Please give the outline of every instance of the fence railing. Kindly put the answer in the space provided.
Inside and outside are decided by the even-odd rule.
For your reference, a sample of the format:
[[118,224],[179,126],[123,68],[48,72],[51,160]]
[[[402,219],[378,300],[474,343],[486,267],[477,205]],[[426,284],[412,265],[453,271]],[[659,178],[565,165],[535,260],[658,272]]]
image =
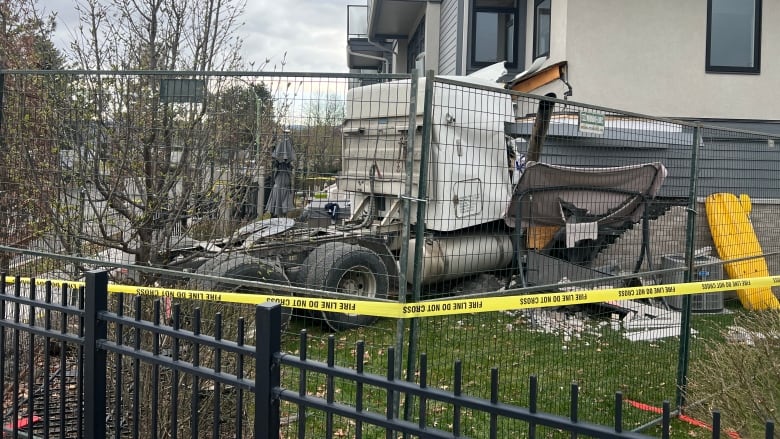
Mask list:
[[[524,94],[462,79],[381,75],[258,72],[189,72],[3,71],[0,222],[0,265],[20,275],[75,280],[94,267],[112,267],[111,279],[145,288],[273,294],[286,304],[319,297],[378,302],[421,309],[443,299],[505,299],[509,296],[552,291],[569,294],[599,286],[660,288],[689,281],[724,281],[739,264],[718,252],[706,206],[739,208],[745,219],[720,226],[751,225],[769,274],[780,274],[780,193],[775,176],[780,163],[777,136],[635,114],[576,102]],[[495,366],[501,370],[500,400],[521,405],[530,388],[526,376],[538,376],[540,405],[559,417],[569,412],[569,382],[589,383],[584,392],[598,401],[611,400],[614,388],[635,401],[675,400],[673,407],[727,393],[717,388],[686,394],[687,384],[714,382],[704,368],[706,343],[717,343],[742,311],[773,297],[767,286],[756,301],[750,298],[755,289],[736,291],[744,306],[727,293],[673,296],[651,301],[605,302],[463,313],[402,319],[303,306],[282,314],[288,333],[306,327],[318,351],[325,348],[330,331],[339,331],[337,346],[364,340],[372,361],[365,363],[366,372],[382,374],[388,345],[395,347],[395,378],[414,382],[424,351],[430,364],[428,380],[432,387],[452,386],[454,361],[467,355],[473,360],[463,368],[464,391],[489,401],[490,379],[483,371]],[[238,340],[238,318],[244,315],[251,335],[254,309],[244,304],[165,297],[160,304],[160,321],[172,325],[177,304],[179,323],[193,322],[195,305],[200,306],[203,328],[213,329],[219,311],[224,339]],[[623,421],[634,428],[657,420],[654,413],[631,410]],[[171,335],[140,332],[142,346],[159,338],[161,356],[170,352]],[[392,403],[403,419],[413,419],[416,398],[396,398]],[[200,383],[209,402],[226,389],[247,392],[232,384]],[[23,304],[18,317],[6,311],[6,318],[24,325],[42,318]],[[587,184],[578,178],[599,167],[616,171]],[[579,418],[598,419],[610,410],[586,405]],[[354,365],[351,349],[337,351],[334,365]],[[113,376],[109,384],[130,391],[134,380]],[[354,385],[334,394],[337,401],[354,399]],[[438,422],[447,415],[434,406],[426,418]],[[115,428],[133,418],[113,416]],[[182,375],[160,375],[167,384]],[[130,326],[112,321],[109,331]],[[196,352],[190,340],[182,355]],[[320,373],[312,386],[326,386]],[[236,352],[224,366],[238,364]],[[490,422],[476,416],[471,425]],[[120,338],[125,348],[135,341]],[[158,373],[150,366],[141,375]]]
[[[45,301],[35,300],[36,280],[29,280],[30,299],[22,295],[22,279],[1,278],[0,311],[10,309],[15,317],[0,319],[0,382],[4,391],[4,437],[76,437],[90,439],[109,437],[238,437],[277,438],[281,431],[291,437],[395,437],[396,432],[422,438],[496,437],[536,437],[542,429],[601,438],[638,438],[651,437],[625,428],[623,421],[623,394],[614,393],[613,425],[598,425],[581,418],[580,386],[571,383],[568,417],[543,412],[538,403],[539,386],[536,377],[530,377],[527,408],[501,402],[499,395],[499,369],[490,370],[490,397],[486,399],[465,395],[461,361],[454,364],[451,392],[430,386],[427,357],[422,354],[416,382],[409,382],[394,374],[394,348],[388,348],[385,376],[364,371],[365,343],[356,343],[354,368],[335,365],[336,337],[328,337],[325,361],[309,358],[308,347],[312,342],[304,329],[300,335],[297,355],[281,351],[281,305],[268,303],[256,306],[252,331],[240,320],[235,340],[222,339],[224,326],[218,314],[208,335],[204,333],[199,307],[185,323],[177,305],[167,312],[163,300],[154,300],[151,309],[144,309],[140,295],[133,298],[131,315],[124,315],[123,295],[109,296],[106,271],[88,272],[85,285],[75,291],[79,299],[77,305],[67,304],[68,286],[63,283],[58,293],[51,282],[45,283]],[[417,412],[411,419],[403,419],[394,408],[394,399],[407,396],[414,398]],[[668,438],[673,413],[668,402],[663,403],[659,436]],[[483,416],[487,420],[480,431],[465,431],[463,419]],[[347,404],[334,397],[349,383],[355,386],[354,400]],[[719,412],[713,413],[712,438],[721,437]],[[377,412],[367,400],[374,398],[383,399],[387,410]],[[20,307],[28,307],[32,317],[28,323],[19,322]],[[431,410],[451,416],[446,422],[428,417]],[[323,386],[310,387],[314,376],[324,376]],[[766,438],[774,437],[774,424],[766,424]],[[279,429],[283,422],[294,428]],[[253,338],[255,346],[245,343]]]

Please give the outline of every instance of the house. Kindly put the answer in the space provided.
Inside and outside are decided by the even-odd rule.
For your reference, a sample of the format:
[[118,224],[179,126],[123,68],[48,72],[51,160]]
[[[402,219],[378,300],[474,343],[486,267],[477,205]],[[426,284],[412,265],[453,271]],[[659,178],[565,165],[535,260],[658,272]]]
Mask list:
[[[561,113],[552,116],[568,123],[551,124],[541,160],[551,164],[598,167],[662,161],[670,172],[658,195],[664,206],[687,205],[691,192],[692,144],[699,144],[696,198],[702,203],[705,197],[716,192],[744,193],[752,197],[756,229],[765,252],[779,251],[777,212],[780,199],[777,171],[780,166],[780,106],[776,105],[780,68],[780,29],[772,25],[780,20],[780,1],[753,0],[367,0],[367,4],[350,8],[350,33],[348,40],[348,66],[355,71],[406,73],[415,68],[435,71],[438,75],[465,75],[504,60],[509,86],[513,90],[631,112],[615,124],[623,124],[617,131],[606,124],[603,135],[583,134],[577,127],[576,115]],[[520,99],[515,121],[506,126],[506,135],[528,141],[541,114],[533,105],[519,105],[536,100]],[[631,113],[701,122],[708,126],[763,132],[769,136],[710,128],[695,133],[691,126],[668,124],[669,131],[641,123],[642,117],[631,118]],[[684,247],[684,239],[675,248],[655,251],[656,255],[675,252]],[[780,263],[770,260],[772,273],[780,271]],[[697,235],[698,248],[709,244]]]
[[367,0],[367,5],[349,6],[348,65],[354,71],[409,72],[413,67],[431,69],[442,75],[463,75],[503,60],[510,74],[531,70],[522,80],[509,82],[514,90],[566,99],[656,116],[697,120],[725,126],[780,134],[780,107],[776,103],[776,85],[780,79],[780,45],[772,43],[780,39],[780,30],[771,24],[780,21],[780,2],[760,0]]

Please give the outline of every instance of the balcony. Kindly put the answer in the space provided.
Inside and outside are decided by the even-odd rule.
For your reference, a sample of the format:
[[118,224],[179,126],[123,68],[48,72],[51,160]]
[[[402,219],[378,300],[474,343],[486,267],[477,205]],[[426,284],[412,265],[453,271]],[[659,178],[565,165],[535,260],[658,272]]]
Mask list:
[[[368,36],[371,40],[394,39],[408,39],[415,29],[417,18],[423,15],[425,12],[428,0],[368,0]],[[441,0],[434,0],[435,3]]]
[[368,6],[362,5],[348,5],[347,38],[347,59],[348,67],[353,70],[374,70],[388,73],[392,54],[392,43],[383,40],[379,41],[373,41],[369,39],[368,28]]

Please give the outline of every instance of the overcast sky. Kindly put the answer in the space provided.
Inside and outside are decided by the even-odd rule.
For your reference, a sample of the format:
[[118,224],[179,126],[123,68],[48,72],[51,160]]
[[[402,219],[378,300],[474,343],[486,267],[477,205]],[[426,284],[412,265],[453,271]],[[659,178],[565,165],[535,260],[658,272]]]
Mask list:
[[[244,25],[240,30],[244,40],[244,58],[248,61],[255,61],[256,65],[262,64],[266,59],[270,59],[269,69],[280,63],[286,50],[287,54],[284,72],[347,72],[346,59],[346,30],[347,4],[365,4],[365,0],[248,0],[244,20]],[[75,0],[44,0],[39,3],[47,11],[56,11],[58,16],[58,27],[54,43],[61,48],[67,47],[78,21],[73,7]]]

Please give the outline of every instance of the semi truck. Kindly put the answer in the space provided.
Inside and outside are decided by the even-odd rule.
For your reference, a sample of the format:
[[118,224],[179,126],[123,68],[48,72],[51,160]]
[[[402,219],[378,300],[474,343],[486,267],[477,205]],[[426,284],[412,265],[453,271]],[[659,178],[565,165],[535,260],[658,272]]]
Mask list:
[[[517,191],[523,184],[517,159],[534,139],[507,136],[507,126],[517,119],[513,97],[499,84],[465,78],[458,80],[438,79],[434,87],[423,78],[372,84],[348,90],[342,132],[341,170],[336,178],[336,192],[350,204],[348,215],[338,204],[339,217],[325,223],[283,218],[259,220],[218,241],[196,242],[173,250],[169,266],[186,268],[215,277],[210,280],[194,279],[190,285],[196,289],[253,291],[258,289],[227,282],[224,278],[256,280],[280,286],[289,285],[333,293],[333,297],[397,298],[401,272],[410,283],[414,275],[415,248],[422,252],[418,275],[422,284],[431,284],[509,268],[510,277],[519,274],[523,285],[528,285],[527,235],[529,227],[560,226],[570,219],[584,221],[583,217],[559,217],[546,222],[529,221],[534,214],[528,210],[537,188],[560,186],[554,181],[531,181],[533,192]],[[556,264],[556,276],[573,278],[605,275],[588,267],[583,261],[569,262],[565,254],[549,258]],[[375,317],[324,311],[321,316],[334,331],[374,323]],[[629,213],[611,212],[622,221],[615,228],[628,228],[641,219],[642,211],[635,208],[654,194],[641,189],[635,206]],[[563,197],[576,204],[595,193],[572,188]],[[618,205],[626,194],[602,181],[596,191],[620,195]],[[602,216],[614,207],[614,203],[600,207],[591,202],[589,209]],[[656,186],[663,180],[662,166],[653,166]],[[408,245],[407,265],[401,267],[400,256],[404,245]],[[434,104],[425,109],[426,84]],[[540,106],[539,117],[549,117],[549,106]],[[424,135],[430,139],[426,154],[421,154]],[[424,221],[423,235],[415,233],[418,221]],[[409,221],[406,225],[404,201],[409,200]],[[566,184],[591,186],[590,182],[574,181]],[[416,105],[410,118],[410,95]],[[316,208],[309,206],[309,219]],[[529,161],[528,170],[536,164]]]

